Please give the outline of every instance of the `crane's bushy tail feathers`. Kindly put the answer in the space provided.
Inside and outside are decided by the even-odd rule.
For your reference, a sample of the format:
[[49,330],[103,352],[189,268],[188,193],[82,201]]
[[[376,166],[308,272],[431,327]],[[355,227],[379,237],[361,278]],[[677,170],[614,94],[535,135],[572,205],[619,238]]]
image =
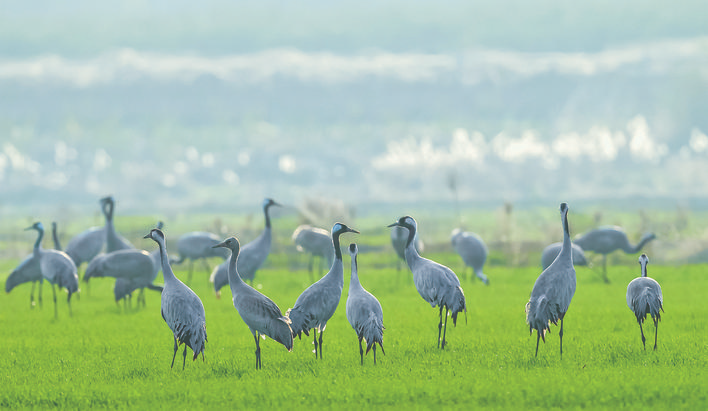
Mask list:
[[303,332],[307,336],[309,336],[310,323],[313,317],[311,313],[305,313],[301,312],[298,308],[289,308],[284,316],[290,320],[290,326],[293,338],[297,335],[300,339]]
[[291,320],[286,317],[279,317],[274,323],[274,328],[269,336],[274,340],[284,345],[287,350],[291,352],[293,345],[293,339],[294,337],[293,332],[289,324]]
[[367,344],[366,355],[370,351],[373,345],[377,343],[382,347],[383,331],[385,328],[382,322],[378,319],[374,313],[370,313],[369,317],[361,325],[357,331],[357,334],[366,340]]
[[651,290],[651,289],[647,288],[640,293],[638,297],[633,300],[633,305],[632,309],[639,323],[643,323],[647,316],[650,315],[655,323],[661,320],[661,311],[663,311],[663,306],[657,295]]
[[550,330],[550,323],[556,325],[560,317],[559,307],[557,305],[549,304],[548,300],[544,295],[538,298],[529,300],[526,306],[526,320],[529,325],[530,333],[534,329],[538,330],[545,342],[545,334],[547,330]]
[[445,306],[450,310],[453,321],[453,325],[456,326],[456,321],[458,313],[464,311],[465,315],[465,320],[467,323],[467,319],[466,312],[467,314],[466,305],[466,300],[462,288],[458,286],[454,290],[452,294],[451,303],[446,303]]
[[205,345],[207,338],[206,330],[204,325],[196,329],[191,328],[182,323],[178,323],[175,325],[174,336],[180,342],[185,344],[193,350],[193,360],[196,360],[199,354],[204,351]]

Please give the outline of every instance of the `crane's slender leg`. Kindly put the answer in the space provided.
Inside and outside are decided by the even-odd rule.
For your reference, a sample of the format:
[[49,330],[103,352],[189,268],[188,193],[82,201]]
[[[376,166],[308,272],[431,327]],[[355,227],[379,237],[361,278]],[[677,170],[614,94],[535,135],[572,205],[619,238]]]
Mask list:
[[645,341],[645,337],[643,331],[642,325],[641,322],[639,322],[640,330],[642,341],[644,348],[644,350],[646,350]]
[[374,365],[376,365],[376,345],[374,342],[373,347],[373,351]]
[[606,269],[607,261],[607,254],[603,254],[603,280],[605,283],[609,283],[610,282],[607,276],[607,267]]
[[184,346],[183,357],[183,371],[185,367],[185,366],[187,350],[187,345],[185,342]]
[[443,307],[444,306],[440,305],[439,319],[440,319],[438,327],[439,331],[438,340],[438,348],[440,348],[440,340],[442,328],[442,313]]
[[70,316],[73,316],[73,313],[70,301],[71,299],[71,293],[69,293],[67,300],[68,308]]
[[256,350],[255,352],[256,356],[256,369],[260,369],[261,367],[260,351],[258,330],[254,333],[254,337],[256,345]]
[[171,368],[173,368],[176,355],[178,348],[177,338],[174,338],[174,348],[173,359],[171,364]]
[[658,349],[657,348],[658,329],[658,320],[654,320],[655,328],[655,341],[654,350]]
[[561,324],[559,333],[560,341],[560,356],[562,360],[562,356],[563,350],[562,351],[563,344],[562,346],[563,332],[563,320],[565,313],[561,313],[560,316],[560,320]]
[[361,360],[361,364],[363,367],[363,349],[361,344],[362,340],[362,337],[360,337],[358,338],[359,344],[359,348]]
[[541,331],[537,329],[537,338],[536,351],[535,355],[537,358],[538,353],[539,343],[540,341]]
[[313,337],[314,351],[316,358],[317,358],[318,349],[317,334],[317,329],[315,328],[313,328]]
[[448,313],[448,309],[449,308],[445,307],[445,321],[443,333],[441,349],[444,349],[445,345],[446,326],[447,325]]
[[320,359],[322,359],[323,343],[323,334],[324,330],[321,330],[319,336],[319,353]]
[[43,304],[42,292],[43,286],[43,280],[40,280],[39,283],[38,299],[40,308],[42,308]]
[[58,314],[57,301],[56,292],[54,284],[52,284],[53,299],[55,311],[55,319],[58,318]]
[[33,281],[32,284],[31,292],[30,297],[31,305],[30,303],[30,308],[34,308],[35,304],[34,299],[34,292],[36,284],[36,281]]

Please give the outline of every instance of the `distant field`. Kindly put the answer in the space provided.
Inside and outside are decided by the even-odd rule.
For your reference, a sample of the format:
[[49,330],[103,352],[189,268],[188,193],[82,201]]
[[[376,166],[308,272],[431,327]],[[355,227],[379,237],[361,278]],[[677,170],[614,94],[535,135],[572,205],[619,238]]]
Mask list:
[[[292,353],[270,339],[261,343],[263,370],[255,371],[253,338],[233,307],[227,289],[218,301],[210,290],[206,272],[198,271],[191,285],[205,304],[208,336],[205,361],[188,362],[183,372],[179,353],[174,369],[170,369],[173,339],[160,314],[159,294],[147,290],[147,308],[125,310],[112,301],[112,280],[96,279],[73,300],[74,316],[69,317],[63,297],[59,304],[59,320],[54,320],[49,286],[45,283],[43,308],[30,309],[28,283],[0,296],[0,323],[4,336],[4,353],[0,357],[0,408],[125,409],[213,409],[265,407],[269,409],[391,408],[440,409],[480,407],[491,408],[553,408],[707,409],[708,355],[705,292],[708,286],[705,265],[667,266],[649,264],[649,274],[662,284],[666,311],[659,327],[659,349],[643,351],[636,321],[625,303],[626,284],[639,273],[639,266],[620,266],[610,270],[611,285],[604,284],[589,268],[578,268],[578,288],[565,321],[564,358],[559,360],[557,326],[534,358],[535,337],[529,336],[523,308],[540,269],[491,266],[486,270],[492,285],[462,280],[470,311],[448,330],[448,347],[443,351],[436,349],[437,312],[418,296],[408,271],[396,272],[394,260],[387,252],[361,252],[359,264],[362,284],[379,298],[384,310],[386,356],[379,354],[376,367],[370,354],[360,366],[356,337],[344,315],[349,276],[349,258],[345,255],[345,287],[341,302],[324,335],[324,360],[315,360],[310,339],[297,340]],[[275,254],[258,274],[256,284],[285,311],[310,283],[302,258]],[[462,276],[459,262],[454,254],[441,252],[434,257],[449,264]],[[18,260],[0,260],[0,277],[3,281]],[[653,325],[645,327],[648,339],[653,339]],[[186,279],[186,271],[181,267],[176,275]]]

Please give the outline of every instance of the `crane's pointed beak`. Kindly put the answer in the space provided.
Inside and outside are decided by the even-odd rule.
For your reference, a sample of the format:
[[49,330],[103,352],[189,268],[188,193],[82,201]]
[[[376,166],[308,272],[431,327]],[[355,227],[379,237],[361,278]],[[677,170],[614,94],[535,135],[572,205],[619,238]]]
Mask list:
[[221,243],[214,245],[211,247],[213,248],[226,247],[226,243],[225,242],[221,242]]
[[34,229],[34,226],[32,226],[25,228],[24,231],[26,231]]
[[143,238],[145,239],[149,239],[150,237],[150,233],[146,234]]
[[388,227],[391,228],[389,227],[399,226],[399,223],[397,222],[395,222],[387,226]]
[[360,234],[360,232],[354,229],[350,228],[349,227],[349,232]]

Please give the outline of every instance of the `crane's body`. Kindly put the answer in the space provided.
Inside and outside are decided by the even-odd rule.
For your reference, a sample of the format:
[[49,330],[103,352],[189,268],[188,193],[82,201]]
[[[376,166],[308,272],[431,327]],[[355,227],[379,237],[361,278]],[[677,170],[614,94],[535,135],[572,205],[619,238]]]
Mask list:
[[298,251],[301,252],[309,253],[308,266],[308,270],[312,281],[314,259],[318,257],[318,275],[322,275],[322,267],[323,261],[326,262],[327,267],[331,267],[335,253],[332,239],[328,231],[317,227],[313,227],[309,225],[299,225],[292,234],[292,239],[295,244]]
[[[83,281],[88,282],[90,278],[99,277],[111,277],[116,278],[116,284],[114,288],[114,294],[116,298],[116,302],[128,295],[135,289],[154,288],[151,287],[157,276],[158,272],[158,266],[156,266],[151,254],[143,250],[131,249],[124,249],[96,256],[89,264],[84,275]],[[138,299],[145,305],[144,296],[142,292]]]
[[383,353],[385,354],[383,346],[383,332],[384,328],[382,307],[376,297],[362,287],[358,277],[358,264],[357,260],[358,250],[356,244],[351,244],[349,248],[351,259],[351,275],[349,289],[346,304],[346,315],[350,324],[356,332],[359,343],[359,348],[362,366],[364,353],[361,343],[363,338],[367,343],[366,354],[373,348],[374,364],[376,364],[376,343],[378,343]]
[[[271,220],[269,214],[269,208],[272,206],[278,206],[280,205],[271,199],[265,198],[263,205],[263,210],[265,218],[265,228],[257,238],[240,248],[237,264],[237,269],[241,279],[252,284],[255,277],[256,272],[265,261],[270,253],[272,238],[272,233]],[[213,283],[215,291],[218,297],[221,288],[225,285],[229,283],[228,274],[228,270],[216,268],[209,280]]]
[[488,248],[480,236],[475,233],[469,232],[465,232],[459,229],[455,229],[452,233],[451,238],[451,242],[456,252],[462,259],[466,266],[471,267],[476,277],[480,279],[485,285],[489,285],[489,280],[483,272],[483,268],[488,255]]
[[606,267],[607,263],[607,255],[617,250],[621,250],[628,254],[634,254],[638,252],[649,242],[656,238],[655,234],[649,233],[643,235],[639,242],[635,245],[630,245],[627,235],[621,227],[615,226],[608,226],[595,229],[579,236],[573,242],[582,248],[585,252],[590,251],[602,255],[603,261],[603,280],[609,284]]
[[[405,250],[406,261],[412,273],[415,286],[422,298],[434,307],[439,306],[440,310],[439,315],[438,334],[438,347],[444,349],[445,345],[447,318],[449,312],[455,326],[458,314],[463,311],[466,317],[466,300],[458,278],[450,268],[431,260],[421,257],[415,247],[414,240],[417,230],[417,223],[411,216],[404,216],[388,227],[400,226],[408,229],[408,239]],[[443,327],[443,309],[445,309],[445,319]]]
[[204,350],[207,339],[205,320],[205,311],[202,303],[198,296],[175,276],[171,268],[166,249],[164,232],[156,228],[151,230],[144,238],[150,238],[157,242],[160,250],[162,270],[165,282],[161,295],[161,314],[173,334],[174,342],[174,353],[171,367],[173,367],[179,345],[185,344],[183,355],[183,370],[185,365],[187,347],[192,348],[194,361],[201,352],[204,360]]
[[293,337],[289,319],[283,315],[279,307],[269,298],[244,282],[241,278],[237,269],[239,256],[240,246],[236,238],[232,237],[214,246],[230,249],[232,253],[229,259],[228,272],[228,280],[232,294],[232,299],[234,306],[254,337],[256,345],[256,368],[260,369],[262,365],[260,352],[259,335],[265,335],[282,344],[289,352],[293,348]]
[[573,265],[568,219],[568,207],[566,203],[562,203],[560,209],[562,224],[564,232],[563,247],[553,263],[540,274],[533,287],[530,298],[526,306],[526,318],[531,334],[535,328],[537,333],[536,356],[538,353],[539,339],[542,338],[545,344],[545,332],[550,329],[550,323],[556,325],[559,320],[561,324],[559,333],[560,339],[560,354],[562,359],[563,320],[576,289],[576,277]]
[[[541,264],[544,271],[553,262],[560,252],[562,248],[562,242],[557,242],[549,245],[542,251]],[[587,261],[583,249],[576,244],[571,243],[573,264],[575,266],[587,266]]]
[[645,340],[642,325],[649,314],[655,326],[655,338],[654,351],[657,347],[658,329],[658,324],[661,319],[661,311],[663,311],[663,298],[661,288],[657,281],[647,276],[647,269],[648,259],[645,253],[639,257],[639,262],[641,266],[641,276],[632,280],[628,285],[626,297],[627,305],[634,314],[640,327],[641,338],[645,350],[646,349]]
[[172,262],[175,264],[180,264],[188,259],[189,261],[189,267],[187,283],[191,283],[194,261],[201,260],[209,272],[210,271],[207,261],[208,258],[216,257],[224,259],[228,258],[228,252],[221,248],[213,248],[213,246],[221,242],[220,238],[215,234],[201,231],[186,233],[180,237],[177,242],[177,248],[180,258]]
[[[313,335],[315,348],[315,355],[319,354],[320,360],[322,356],[322,336],[328,321],[333,315],[340,301],[343,288],[343,265],[339,239],[340,235],[347,232],[357,233],[359,232],[341,223],[334,223],[332,230],[332,237],[335,253],[335,259],[328,273],[315,283],[309,286],[298,298],[293,307],[286,312],[286,316],[291,320],[291,328],[294,336],[301,337],[302,332],[309,337],[309,330],[314,329]],[[320,333],[318,345],[317,334],[318,330]]]

